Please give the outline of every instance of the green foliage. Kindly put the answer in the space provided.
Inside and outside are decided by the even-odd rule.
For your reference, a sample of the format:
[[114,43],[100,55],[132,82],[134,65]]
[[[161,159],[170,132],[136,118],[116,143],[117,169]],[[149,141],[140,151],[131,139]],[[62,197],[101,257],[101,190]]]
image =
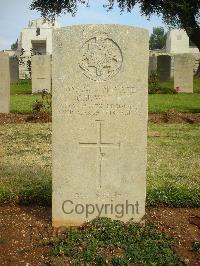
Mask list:
[[183,265],[173,250],[174,242],[171,238],[164,234],[157,231],[156,227],[152,225],[143,226],[130,222],[126,224],[119,221],[113,221],[108,218],[98,218],[86,224],[81,228],[77,229],[67,229],[65,233],[65,237],[61,239],[58,238],[51,242],[53,256],[58,256],[62,255],[69,257],[73,265],[124,265],[164,265]]
[[153,32],[150,37],[150,49],[152,50],[157,49],[161,49],[165,46],[166,42],[166,35],[164,31],[164,28],[162,27],[154,27],[153,30]]
[[[200,49],[200,29],[199,25],[200,13],[200,0],[175,0],[177,1],[171,0],[162,1],[158,0],[139,0],[137,1],[139,4],[141,9],[141,13],[148,17],[152,15],[156,15],[158,16],[162,15],[163,20],[167,25],[178,28],[184,28],[192,42]],[[126,0],[122,0],[123,3]]]
[[157,72],[153,71],[152,71],[149,78],[148,91],[149,94],[177,94],[177,92],[174,88],[168,87],[165,88],[165,87],[160,86]]
[[196,241],[192,243],[192,250],[196,252],[200,253],[200,241]]
[[[137,3],[141,10],[141,14],[148,17],[152,15],[162,16],[164,22],[168,25],[175,27],[179,27],[185,29],[192,42],[200,49],[200,29],[199,25],[200,11],[200,0],[175,0],[167,0],[163,1],[159,0],[107,0],[107,3],[103,6],[108,10],[112,10],[116,3],[122,12],[126,11],[130,13]],[[54,1],[36,0],[32,0],[31,9],[34,9],[40,12],[43,17],[53,19],[58,15],[67,12],[73,15],[77,12],[78,4],[86,4],[89,6],[90,1],[78,0],[64,0]]]
[[32,107],[33,108],[33,112],[34,114],[41,113],[51,113],[52,111],[52,94],[47,92],[46,90],[43,90],[41,94],[41,100],[36,100]]
[[150,94],[154,94],[158,92],[160,88],[159,85],[158,74],[156,73],[158,72],[152,71],[149,78],[148,85],[148,93]]
[[16,42],[11,45],[11,50],[17,50],[18,48],[18,40],[17,38]]

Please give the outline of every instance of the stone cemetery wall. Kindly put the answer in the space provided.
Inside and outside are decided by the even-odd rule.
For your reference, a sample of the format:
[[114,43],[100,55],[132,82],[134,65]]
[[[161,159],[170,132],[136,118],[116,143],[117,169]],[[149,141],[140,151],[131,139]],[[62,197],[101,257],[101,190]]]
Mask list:
[[18,59],[15,57],[11,57],[9,58],[10,72],[10,82],[11,84],[16,83],[19,79],[19,68]]
[[147,124],[148,68],[149,55],[148,46],[148,31],[132,27],[116,25],[82,25],[63,28],[53,31],[53,61],[52,65],[53,97],[53,218],[53,226],[77,226],[98,216],[104,216],[125,221],[133,218],[135,222],[140,222],[145,213],[147,138]]
[[178,54],[180,55],[175,55],[174,62],[174,86],[175,90],[178,86],[180,90],[180,92],[192,93],[193,91],[193,71],[194,59],[191,54]]
[[170,80],[171,74],[171,56],[165,55],[161,55],[157,57],[157,68],[158,76],[160,81],[166,81]]
[[35,55],[34,57],[33,55],[31,62],[33,63],[31,64],[32,70],[32,93],[38,93],[43,91],[44,90],[45,90],[50,93],[51,91],[51,56],[49,55]]
[[9,55],[5,53],[1,52],[0,53],[0,113],[9,113],[10,105],[10,78],[9,61]]

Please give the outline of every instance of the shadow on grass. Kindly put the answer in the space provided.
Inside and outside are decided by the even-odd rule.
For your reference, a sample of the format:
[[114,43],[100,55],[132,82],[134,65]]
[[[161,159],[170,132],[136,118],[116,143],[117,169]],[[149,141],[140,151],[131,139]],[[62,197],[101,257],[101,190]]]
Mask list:
[[11,168],[11,170],[7,170],[2,171],[2,176],[5,176],[1,179],[0,188],[0,203],[7,203],[12,202],[25,205],[36,204],[38,205],[49,206],[51,205],[52,190],[51,177],[51,172],[40,168],[34,170],[30,168],[29,170],[24,170],[24,169],[16,171]]

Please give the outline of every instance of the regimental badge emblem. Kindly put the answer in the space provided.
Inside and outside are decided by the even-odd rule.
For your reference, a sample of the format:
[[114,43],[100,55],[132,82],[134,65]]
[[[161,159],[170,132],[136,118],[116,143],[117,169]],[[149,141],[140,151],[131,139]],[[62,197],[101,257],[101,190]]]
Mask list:
[[97,81],[105,81],[109,79],[118,74],[122,66],[123,60],[122,53],[120,48],[117,43],[110,38],[106,33],[100,33],[86,41],[80,50],[81,58],[80,56],[79,66],[85,76],[92,80]]

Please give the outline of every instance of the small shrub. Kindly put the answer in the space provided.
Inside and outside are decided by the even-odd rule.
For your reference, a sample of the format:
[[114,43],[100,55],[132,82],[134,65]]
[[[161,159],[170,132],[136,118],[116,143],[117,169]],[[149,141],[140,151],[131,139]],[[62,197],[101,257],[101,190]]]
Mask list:
[[200,241],[194,241],[192,244],[192,250],[196,252],[200,253]]
[[164,233],[158,232],[156,225],[147,225],[145,226],[132,223],[134,222],[125,223],[118,221],[112,221],[111,219],[103,217],[105,218],[97,218],[79,228],[69,229],[65,232],[64,238],[51,242],[52,249],[51,254],[56,257],[61,256],[66,256],[72,261],[72,265],[108,265],[112,266],[145,265],[183,265],[178,257],[174,252],[174,241]]
[[153,71],[152,71],[150,75],[149,80],[148,92],[149,94],[153,94],[158,93],[159,89],[160,89],[159,84],[158,76],[157,72]]
[[52,112],[51,108],[52,110],[52,94],[47,92],[46,90],[43,90],[41,96],[41,100],[38,100],[38,98],[32,106],[32,110],[34,114],[37,113],[50,113]]
[[176,94],[179,92],[177,91],[173,88],[163,88],[161,86],[158,92],[158,93],[163,94]]
[[153,71],[152,71],[150,76],[149,79],[148,93],[151,94],[176,94],[180,91],[178,90],[173,89],[175,88],[168,88],[162,87],[160,86],[157,72]]

